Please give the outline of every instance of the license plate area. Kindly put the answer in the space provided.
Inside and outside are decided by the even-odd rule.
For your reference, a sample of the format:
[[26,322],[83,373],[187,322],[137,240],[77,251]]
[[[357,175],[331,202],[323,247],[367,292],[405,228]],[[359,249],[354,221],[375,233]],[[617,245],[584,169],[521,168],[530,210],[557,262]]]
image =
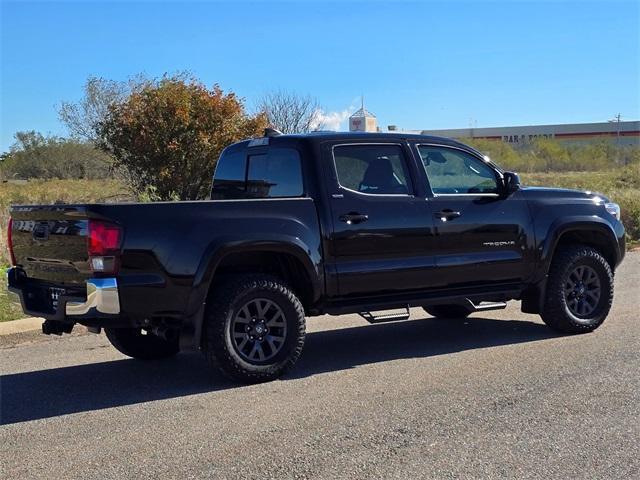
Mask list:
[[66,289],[57,287],[49,287],[48,292],[51,307],[54,312],[57,311],[59,299],[62,296],[66,294]]

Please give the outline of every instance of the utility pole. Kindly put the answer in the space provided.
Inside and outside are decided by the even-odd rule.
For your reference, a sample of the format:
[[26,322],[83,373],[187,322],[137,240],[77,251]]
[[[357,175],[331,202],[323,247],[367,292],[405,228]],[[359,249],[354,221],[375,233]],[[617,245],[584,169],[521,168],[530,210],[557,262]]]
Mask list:
[[619,165],[620,161],[620,129],[621,115],[619,112],[613,119],[608,121],[610,123],[616,123],[616,156],[616,160]]

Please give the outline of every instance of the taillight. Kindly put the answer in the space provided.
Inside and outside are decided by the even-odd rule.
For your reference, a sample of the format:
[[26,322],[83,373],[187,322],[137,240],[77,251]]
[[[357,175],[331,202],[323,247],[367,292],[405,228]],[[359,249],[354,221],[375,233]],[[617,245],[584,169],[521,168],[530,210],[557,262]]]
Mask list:
[[104,273],[117,273],[119,265],[119,259],[122,236],[122,228],[113,224],[97,220],[90,219],[88,226],[88,234],[87,241],[89,260],[92,271]]
[[17,264],[14,252],[13,242],[12,235],[13,224],[13,220],[11,217],[9,218],[7,235],[8,247],[10,259],[12,266],[14,266]]

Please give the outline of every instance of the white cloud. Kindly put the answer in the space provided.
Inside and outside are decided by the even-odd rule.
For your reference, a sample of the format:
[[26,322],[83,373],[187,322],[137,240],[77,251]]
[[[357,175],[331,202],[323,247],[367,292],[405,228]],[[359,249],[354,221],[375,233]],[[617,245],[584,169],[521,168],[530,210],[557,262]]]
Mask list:
[[334,130],[339,131],[347,128],[342,128],[351,113],[348,109],[341,111],[336,111],[326,112],[321,109],[317,109],[314,113],[312,124],[312,130],[322,129],[323,130]]

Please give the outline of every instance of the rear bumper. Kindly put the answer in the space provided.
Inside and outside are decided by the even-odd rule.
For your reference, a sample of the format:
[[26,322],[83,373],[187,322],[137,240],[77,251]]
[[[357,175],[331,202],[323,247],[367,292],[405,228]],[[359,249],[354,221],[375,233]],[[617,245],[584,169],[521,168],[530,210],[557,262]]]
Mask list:
[[118,318],[120,314],[120,304],[117,280],[113,278],[91,278],[86,280],[85,285],[86,293],[75,291],[73,295],[60,295],[57,299],[57,308],[46,308],[42,301],[43,297],[43,291],[46,287],[30,284],[28,280],[20,280],[17,269],[11,268],[8,272],[8,291],[13,300],[21,305],[22,309],[26,314],[51,320],[76,322],[85,319]]

